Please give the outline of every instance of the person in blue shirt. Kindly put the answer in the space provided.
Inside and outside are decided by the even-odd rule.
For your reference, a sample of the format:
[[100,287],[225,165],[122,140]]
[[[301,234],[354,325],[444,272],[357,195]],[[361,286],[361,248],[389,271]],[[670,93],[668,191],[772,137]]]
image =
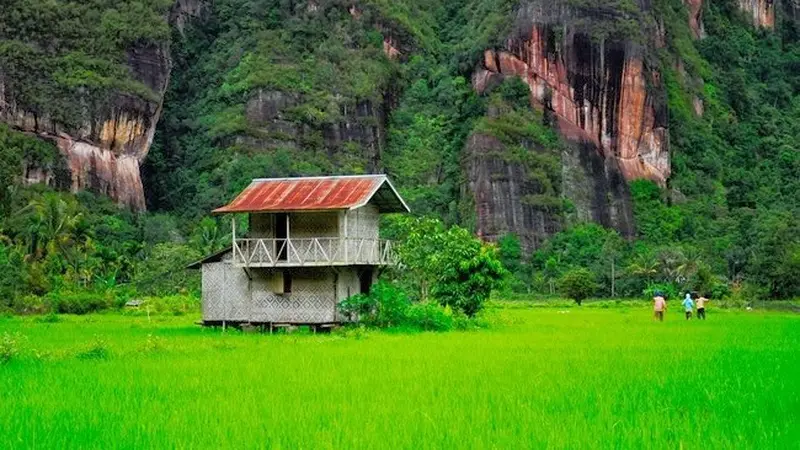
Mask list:
[[682,303],[683,307],[684,305],[686,320],[692,319],[691,318],[692,314],[694,305],[694,302],[691,297],[691,293],[687,292],[685,298]]

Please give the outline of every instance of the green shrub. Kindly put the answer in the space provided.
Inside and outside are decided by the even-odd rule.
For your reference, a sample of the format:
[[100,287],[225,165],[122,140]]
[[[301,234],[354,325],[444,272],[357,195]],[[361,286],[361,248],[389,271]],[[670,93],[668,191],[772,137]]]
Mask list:
[[[454,328],[456,321],[456,315],[450,307],[444,307],[433,301],[426,301],[412,304],[405,291],[390,283],[381,280],[372,289],[369,295],[359,294],[342,301],[339,305],[340,311],[352,320],[357,320],[365,325],[380,327],[391,327],[395,326],[417,328],[422,330],[443,331]],[[462,321],[460,327],[464,328],[468,327],[469,318],[461,312],[458,316]]]
[[11,309],[18,314],[42,314],[51,311],[51,306],[42,297],[35,295],[25,295],[23,296],[19,296],[14,298],[11,303]]
[[113,300],[108,294],[91,292],[82,292],[80,293],[52,293],[47,296],[50,303],[50,309],[55,312],[63,314],[74,314],[81,315],[104,310],[110,308],[113,304]]
[[582,268],[578,268],[567,272],[560,280],[559,286],[562,293],[573,300],[580,306],[582,301],[592,295],[597,289],[597,285],[594,274],[589,270]]
[[652,299],[657,292],[662,293],[666,299],[679,299],[679,291],[677,287],[672,283],[650,283],[647,287],[643,292],[646,299]]
[[55,313],[51,311],[45,315],[40,316],[35,319],[36,322],[43,323],[57,323],[61,321],[61,318]]
[[110,353],[107,343],[104,339],[96,335],[91,344],[84,350],[79,352],[76,356],[80,359],[89,360],[101,359],[105,359],[109,357]]
[[170,295],[172,296],[152,297],[145,298],[142,308],[150,308],[150,311],[161,314],[169,314],[177,316],[199,311],[201,303],[199,298],[191,295]]
[[369,325],[384,327],[400,325],[406,322],[408,309],[411,304],[407,294],[403,290],[392,284],[384,281],[380,281],[373,286],[369,295],[360,294],[347,298],[339,304],[339,310],[351,320],[357,320]]
[[451,330],[454,326],[455,321],[452,309],[440,306],[437,302],[429,301],[412,304],[407,311],[407,324],[423,330],[432,331],[444,331]]
[[0,363],[6,364],[20,353],[20,344],[21,338],[19,334],[12,334],[5,332],[0,340]]
[[340,312],[347,317],[348,321],[362,321],[374,317],[378,308],[377,299],[373,296],[365,294],[358,294],[349,297],[341,301],[338,306]]

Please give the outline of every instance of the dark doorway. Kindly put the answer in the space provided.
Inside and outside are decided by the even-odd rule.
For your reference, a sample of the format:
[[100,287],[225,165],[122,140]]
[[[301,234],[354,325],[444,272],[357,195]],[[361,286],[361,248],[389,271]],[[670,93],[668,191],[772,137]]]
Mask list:
[[292,291],[292,276],[291,272],[287,271],[283,271],[283,293],[286,294],[290,294]]
[[286,261],[288,252],[288,244],[287,240],[288,236],[288,215],[285,213],[279,213],[275,215],[275,232],[277,255],[277,260],[282,261]]
[[360,293],[365,294],[369,294],[371,290],[373,275],[373,269],[365,269],[359,272]]

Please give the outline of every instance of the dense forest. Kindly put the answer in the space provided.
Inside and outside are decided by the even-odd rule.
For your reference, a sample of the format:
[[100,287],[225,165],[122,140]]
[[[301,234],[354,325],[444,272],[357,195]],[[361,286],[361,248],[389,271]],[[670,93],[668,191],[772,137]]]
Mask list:
[[[503,294],[557,295],[565,279],[586,278],[596,297],[639,297],[660,289],[674,295],[689,289],[719,298],[744,300],[790,298],[800,295],[800,14],[789,1],[770,3],[771,23],[760,23],[736,1],[628,0],[493,1],[339,0],[160,0],[114,1],[18,0],[5,5],[0,20],[0,302],[0,309],[27,311],[93,309],[145,295],[197,294],[198,274],[182,270],[187,263],[225,246],[231,218],[208,216],[256,177],[387,172],[416,215],[463,227],[496,244],[508,273]],[[535,73],[536,65],[563,68],[572,89]],[[389,217],[383,230],[392,237],[403,237],[403,221]],[[566,114],[564,95],[581,107],[576,120]],[[91,160],[78,144],[93,145]]]

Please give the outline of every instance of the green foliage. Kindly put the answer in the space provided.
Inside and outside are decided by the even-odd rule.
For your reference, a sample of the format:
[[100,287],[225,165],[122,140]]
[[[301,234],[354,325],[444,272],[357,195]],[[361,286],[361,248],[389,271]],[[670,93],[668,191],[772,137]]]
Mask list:
[[358,321],[370,325],[381,327],[388,327],[402,325],[407,321],[407,311],[411,304],[405,292],[390,283],[383,281],[379,281],[372,288],[369,294],[358,294],[350,297],[339,303],[337,308],[351,320]]
[[21,338],[19,334],[11,334],[7,332],[4,332],[0,341],[0,364],[6,364],[17,356],[20,352],[20,342]]
[[0,17],[0,67],[3,67],[5,91],[22,109],[70,126],[78,126],[85,117],[88,104],[108,106],[116,91],[136,95],[149,100],[156,96],[143,84],[134,80],[127,64],[128,50],[136,44],[143,47],[164,45],[170,40],[166,17],[172,2],[168,0],[140,0],[125,2],[106,0],[94,0],[79,2],[56,0],[11,0],[3,4],[3,13]]
[[594,294],[597,289],[597,284],[593,273],[586,269],[582,268],[578,268],[569,271],[563,275],[559,281],[559,288],[562,293],[573,300],[579,305],[585,299]]
[[52,145],[42,140],[11,130],[7,125],[0,123],[0,180],[4,180],[0,186],[0,214],[7,215],[14,197],[14,192],[21,177],[27,168],[35,167],[45,171],[58,172],[59,156],[57,149]]
[[446,331],[452,329],[455,323],[455,318],[451,309],[444,307],[433,301],[427,301],[412,303],[405,292],[393,284],[381,280],[374,286],[369,294],[359,294],[348,298],[339,303],[339,310],[351,319],[366,325],[380,327],[407,327],[430,331]]
[[423,301],[411,305],[407,311],[408,321],[415,326],[420,329],[428,331],[444,331],[451,330],[455,325],[455,317],[451,308],[443,307],[438,303],[431,301]]
[[199,292],[199,271],[188,271],[185,266],[200,259],[203,255],[196,250],[184,244],[162,243],[154,246],[136,268],[137,275],[135,284],[138,291],[150,295],[166,295],[177,292],[183,294]]
[[50,294],[47,299],[50,304],[50,311],[62,314],[76,314],[81,315],[106,310],[113,306],[113,298],[107,294],[86,292],[79,293],[64,293]]
[[102,336],[95,335],[93,341],[83,350],[76,355],[78,359],[85,360],[102,360],[106,359],[110,356],[110,352],[107,341]]
[[403,266],[399,271],[402,282],[414,290],[413,298],[423,301],[431,298],[443,305],[462,312],[471,318],[480,310],[494,288],[498,288],[506,272],[500,261],[497,249],[493,246],[484,244],[465,229],[458,227],[445,228],[440,221],[428,218],[413,218],[403,217],[398,219],[401,239],[401,243],[397,250]]
[[[160,126],[144,170],[149,206],[160,213],[133,215],[96,196],[56,193],[41,186],[22,188],[19,182],[35,167],[67,180],[59,152],[52,144],[0,125],[0,180],[12,180],[0,186],[0,267],[0,309],[30,313],[47,311],[51,298],[64,297],[66,305],[88,303],[77,299],[197,293],[197,274],[183,271],[184,264],[226,246],[228,223],[205,216],[256,177],[387,172],[418,215],[436,217],[445,224],[471,228],[475,210],[464,190],[467,137],[480,132],[501,142],[493,156],[524,168],[522,204],[561,218],[572,204],[562,193],[562,145],[551,119],[530,108],[529,86],[513,76],[480,97],[468,81],[485,50],[504,48],[506,39],[525,26],[524,8],[536,2],[494,1],[440,2],[368,0],[354,5],[325,1],[303,4],[269,0],[222,0],[209,3],[203,19],[170,34],[166,19],[173,2],[166,0],[109,1],[13,0],[4,4],[0,25],[0,62],[6,99],[44,120],[53,119],[68,128],[84,120],[87,111],[101,110],[120,93],[152,101],[155,94],[134,79],[128,64],[130,50],[169,46],[174,66]],[[686,5],[680,0],[655,0],[645,12],[633,0],[564,0],[553,6],[569,8],[568,27],[604,45],[624,41],[641,47],[645,65],[659,72],[668,108],[672,175],[665,189],[645,180],[630,183],[637,234],[631,243],[596,225],[577,224],[555,235],[528,259],[511,235],[500,240],[498,251],[481,246],[439,223],[421,225],[409,245],[423,250],[417,255],[405,252],[406,270],[396,281],[415,301],[432,299],[457,311],[477,311],[497,276],[496,259],[507,267],[506,290],[554,293],[557,278],[579,267],[591,271],[599,285],[596,293],[638,296],[655,285],[734,295],[740,285],[753,286],[770,299],[800,296],[800,206],[796,192],[800,191],[800,42],[797,24],[780,7],[775,31],[754,29],[732,1],[706,3],[703,10],[707,38],[695,40],[688,26]],[[402,241],[409,228],[388,220],[386,231]],[[394,60],[383,53],[384,38],[402,53]],[[560,30],[552,27],[552,39],[561,42]],[[652,45],[655,29],[664,45]],[[703,115],[694,110],[702,101]]]

